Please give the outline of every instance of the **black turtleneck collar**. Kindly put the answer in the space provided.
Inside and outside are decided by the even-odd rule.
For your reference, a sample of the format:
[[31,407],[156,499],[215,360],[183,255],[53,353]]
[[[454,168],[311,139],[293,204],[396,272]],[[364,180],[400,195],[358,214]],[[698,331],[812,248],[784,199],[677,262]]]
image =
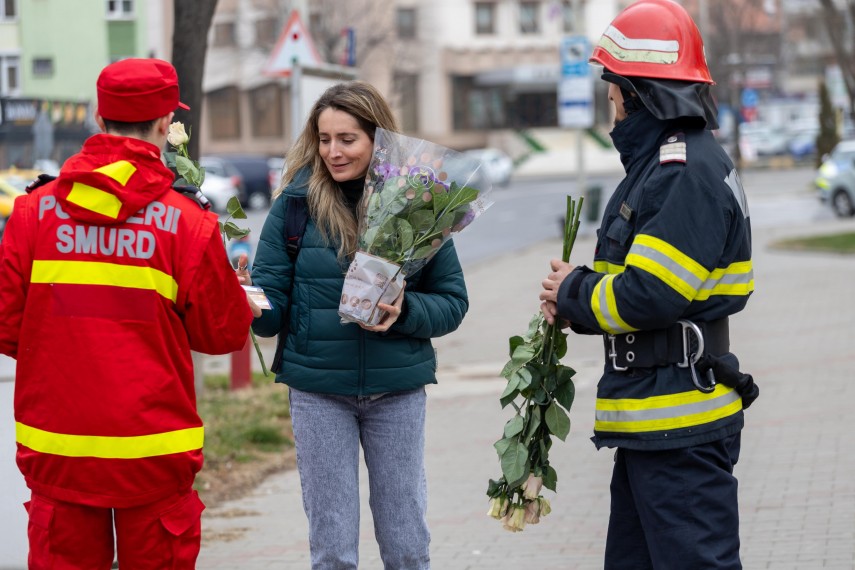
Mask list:
[[346,202],[348,206],[352,211],[356,212],[364,191],[365,178],[361,176],[361,178],[340,182],[339,186],[342,191]]
[[620,153],[620,157],[626,171],[630,169],[633,163],[639,160],[646,160],[657,148],[661,143],[663,137],[668,131],[676,128],[675,122],[657,119],[647,108],[642,107],[617,123],[610,134],[616,149]]

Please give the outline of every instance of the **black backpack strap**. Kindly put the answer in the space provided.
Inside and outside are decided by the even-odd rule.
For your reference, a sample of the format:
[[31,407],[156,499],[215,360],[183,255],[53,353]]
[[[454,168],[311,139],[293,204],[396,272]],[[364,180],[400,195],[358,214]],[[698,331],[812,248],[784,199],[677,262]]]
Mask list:
[[308,212],[306,197],[288,196],[287,199],[285,224],[284,233],[286,250],[293,264],[295,262],[300,249],[308,218]]
[[58,177],[52,175],[44,174],[39,174],[37,178],[30,183],[26,188],[26,192],[29,194],[38,188],[56,179]]
[[271,368],[274,373],[280,373],[285,340],[289,332],[289,326],[291,302],[291,296],[294,284],[294,274],[297,258],[300,250],[308,219],[308,212],[307,201],[305,197],[287,196],[284,232],[285,246],[286,251],[291,261],[292,272],[291,277],[291,286],[286,313],[283,318],[283,325],[277,337],[277,343]]

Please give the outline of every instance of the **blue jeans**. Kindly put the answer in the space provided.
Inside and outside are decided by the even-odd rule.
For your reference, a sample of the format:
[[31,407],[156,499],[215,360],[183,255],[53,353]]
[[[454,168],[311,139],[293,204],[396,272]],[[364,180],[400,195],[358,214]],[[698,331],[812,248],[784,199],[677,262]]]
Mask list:
[[312,570],[350,570],[358,567],[360,505],[359,492],[359,447],[361,443],[368,471],[370,495],[369,502],[374,521],[375,533],[385,570],[421,570],[430,568],[429,555],[430,537],[426,521],[426,482],[424,466],[424,433],[426,398],[424,388],[374,397],[340,396],[299,391],[292,388],[290,392],[291,414],[304,507],[309,523]]

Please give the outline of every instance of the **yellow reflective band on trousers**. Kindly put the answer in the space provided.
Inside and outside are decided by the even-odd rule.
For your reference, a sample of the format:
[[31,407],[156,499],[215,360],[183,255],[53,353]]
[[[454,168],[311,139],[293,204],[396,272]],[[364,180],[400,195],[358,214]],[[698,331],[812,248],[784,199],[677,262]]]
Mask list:
[[132,266],[100,262],[34,260],[30,282],[50,284],[55,283],[68,284],[101,285],[151,290],[172,301],[176,301],[178,287],[177,283],[170,275],[150,267]]
[[718,383],[713,392],[706,394],[696,390],[677,394],[639,399],[597,399],[596,404],[595,430],[605,432],[630,433],[644,433],[678,429],[702,425],[736,414],[742,409],[742,400],[738,393],[731,388]]
[[92,436],[61,434],[45,431],[16,422],[16,441],[22,445],[37,452],[67,457],[91,457],[109,459],[135,459],[173,454],[197,450],[203,448],[204,438],[204,427],[197,427],[149,435],[122,437]]

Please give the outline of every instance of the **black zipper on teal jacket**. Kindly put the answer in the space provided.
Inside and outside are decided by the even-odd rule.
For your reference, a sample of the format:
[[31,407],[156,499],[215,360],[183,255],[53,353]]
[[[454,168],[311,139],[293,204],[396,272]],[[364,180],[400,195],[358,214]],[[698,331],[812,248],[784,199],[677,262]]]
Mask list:
[[359,365],[358,388],[358,396],[364,396],[365,374],[365,339],[366,331],[360,327],[359,346]]

